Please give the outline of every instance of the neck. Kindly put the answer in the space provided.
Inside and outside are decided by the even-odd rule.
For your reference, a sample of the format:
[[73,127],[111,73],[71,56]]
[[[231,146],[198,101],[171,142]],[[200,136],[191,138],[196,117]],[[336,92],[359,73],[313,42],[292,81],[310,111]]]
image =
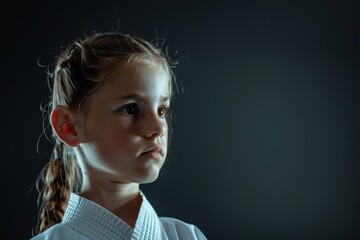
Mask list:
[[92,182],[88,180],[84,182],[82,190],[79,195],[92,201],[100,205],[114,214],[120,218],[127,223],[130,227],[134,228],[135,226],[142,200],[139,191],[139,183],[116,183],[112,182],[107,184],[103,181],[99,182]]

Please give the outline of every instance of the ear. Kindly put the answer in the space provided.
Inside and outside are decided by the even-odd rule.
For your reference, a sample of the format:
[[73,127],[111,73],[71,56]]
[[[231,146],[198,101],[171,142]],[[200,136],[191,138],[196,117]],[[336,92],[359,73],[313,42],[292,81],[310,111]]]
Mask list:
[[71,147],[75,147],[79,145],[79,141],[78,134],[75,128],[74,124],[76,119],[75,118],[75,114],[68,108],[64,106],[60,105],[59,104],[51,113],[51,124],[58,137],[62,142]]

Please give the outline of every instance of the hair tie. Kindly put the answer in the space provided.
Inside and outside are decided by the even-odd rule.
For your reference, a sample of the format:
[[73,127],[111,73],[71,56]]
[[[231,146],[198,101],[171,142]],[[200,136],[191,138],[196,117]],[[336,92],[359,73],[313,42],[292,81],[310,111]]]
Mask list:
[[63,144],[60,140],[58,143],[58,140],[54,147],[53,155],[53,159],[57,161],[61,161],[62,156],[63,152]]

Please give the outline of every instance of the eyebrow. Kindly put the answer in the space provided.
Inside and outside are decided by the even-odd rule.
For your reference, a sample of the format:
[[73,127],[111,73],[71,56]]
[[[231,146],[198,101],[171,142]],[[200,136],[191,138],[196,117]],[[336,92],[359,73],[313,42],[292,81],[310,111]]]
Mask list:
[[[145,98],[146,97],[143,97],[137,94],[130,94],[128,95],[120,96],[115,98],[115,100],[126,100],[130,99],[141,100]],[[165,102],[171,99],[170,98],[169,96],[163,96],[159,99],[163,102]]]

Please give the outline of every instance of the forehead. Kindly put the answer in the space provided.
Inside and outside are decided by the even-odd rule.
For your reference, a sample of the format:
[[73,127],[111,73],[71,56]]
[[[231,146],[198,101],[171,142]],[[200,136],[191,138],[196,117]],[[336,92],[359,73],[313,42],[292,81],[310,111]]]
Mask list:
[[119,95],[133,94],[146,95],[154,95],[169,96],[171,92],[170,78],[162,66],[158,65],[142,64],[136,64],[131,66],[121,67],[113,69],[111,73],[104,77],[102,85],[100,89],[99,88],[99,93],[104,93],[110,96]]

